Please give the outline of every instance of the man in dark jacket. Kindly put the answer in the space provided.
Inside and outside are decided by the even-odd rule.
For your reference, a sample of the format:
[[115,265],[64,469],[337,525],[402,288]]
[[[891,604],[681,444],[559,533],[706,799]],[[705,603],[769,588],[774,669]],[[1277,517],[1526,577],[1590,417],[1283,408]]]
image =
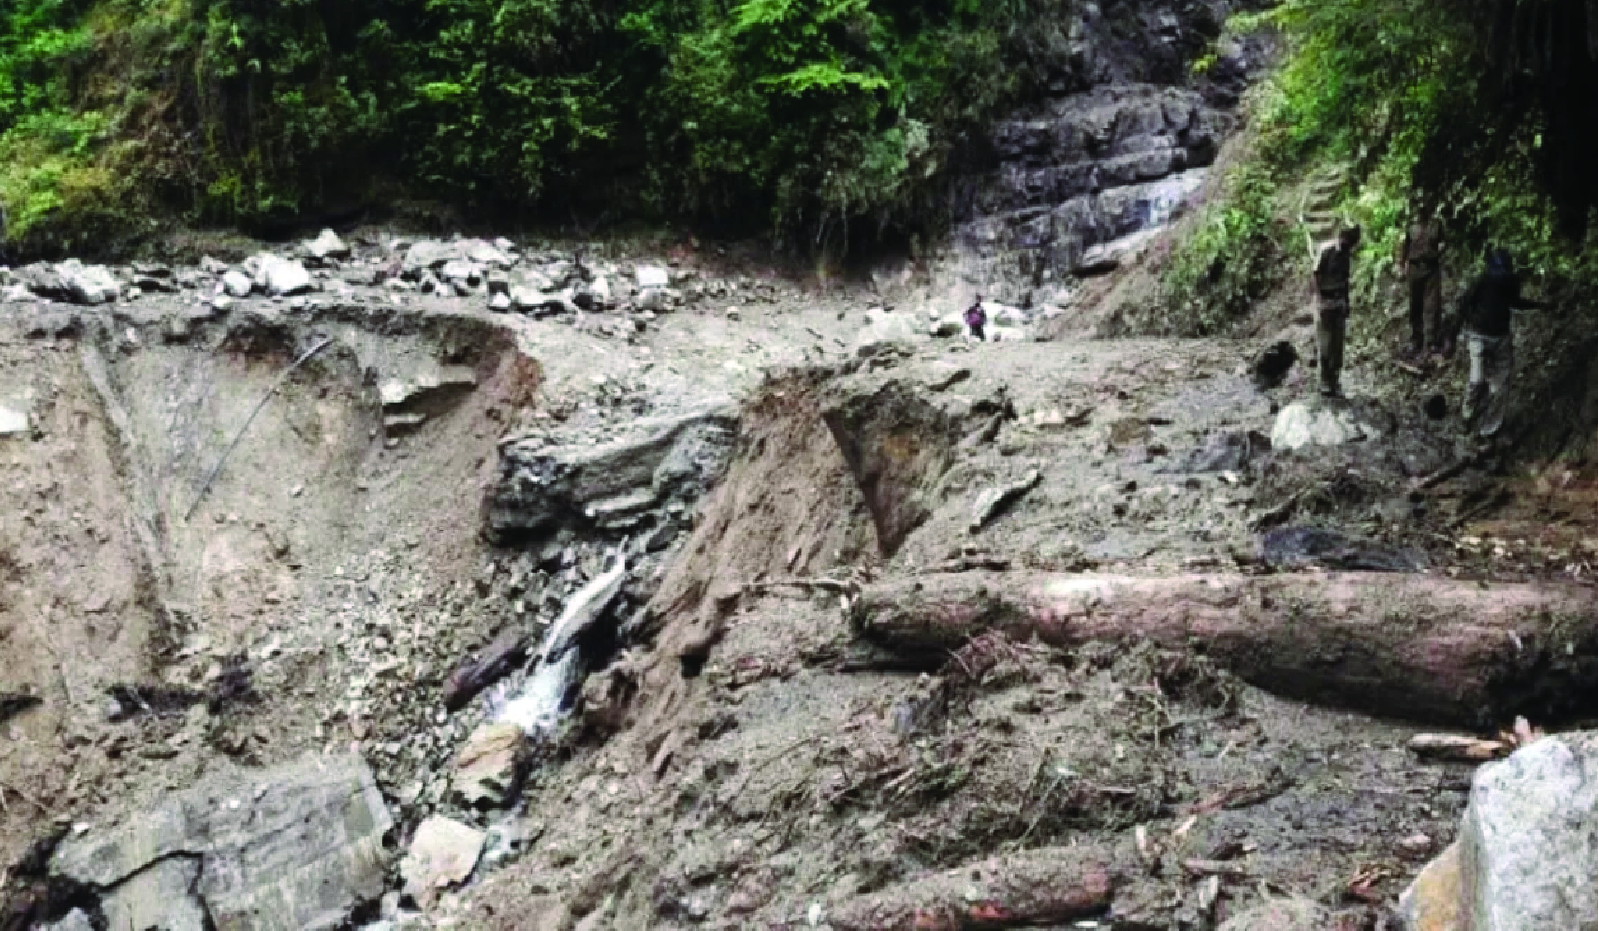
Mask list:
[[1490,444],[1502,426],[1507,403],[1507,388],[1514,361],[1512,325],[1513,311],[1517,309],[1553,309],[1551,304],[1526,298],[1521,295],[1521,280],[1515,271],[1512,258],[1506,250],[1495,248],[1488,253],[1486,270],[1470,287],[1460,301],[1459,309],[1470,365],[1465,397],[1462,409],[1466,433],[1484,444]]

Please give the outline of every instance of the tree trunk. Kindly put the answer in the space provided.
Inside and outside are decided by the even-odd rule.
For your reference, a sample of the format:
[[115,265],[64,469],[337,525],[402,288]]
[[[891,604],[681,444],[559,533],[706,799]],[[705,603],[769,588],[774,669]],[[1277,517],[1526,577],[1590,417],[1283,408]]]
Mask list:
[[845,901],[828,916],[828,924],[840,931],[971,931],[1041,925],[1058,925],[1104,913],[1110,907],[1118,872],[1105,852],[1086,846],[1063,848],[1042,848],[986,860]]
[[1246,681],[1285,697],[1361,710],[1381,716],[1481,726],[1501,722],[1520,712],[1538,721],[1591,709],[1598,694],[1598,592],[1575,585],[1485,584],[1425,576],[1370,573],[1188,576],[1154,578],[964,573],[868,586],[853,606],[855,627],[865,636],[902,653],[935,662],[974,635],[992,629],[1065,647],[1092,641],[1144,640],[1209,655]]

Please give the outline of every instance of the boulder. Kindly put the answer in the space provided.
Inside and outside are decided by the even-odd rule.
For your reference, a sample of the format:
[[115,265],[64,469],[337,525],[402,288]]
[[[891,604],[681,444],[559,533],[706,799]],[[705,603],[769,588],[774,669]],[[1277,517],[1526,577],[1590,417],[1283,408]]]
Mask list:
[[115,301],[120,294],[120,285],[107,267],[102,265],[85,265],[76,259],[69,259],[56,265],[55,269],[68,300],[81,305],[95,305]]
[[658,313],[668,312],[671,306],[671,295],[668,289],[652,287],[643,289],[636,300],[636,309]]
[[53,923],[43,926],[43,931],[94,931],[94,927],[88,915],[80,909],[75,908],[63,918]]
[[486,841],[486,833],[441,816],[431,816],[418,827],[407,854],[401,865],[401,874],[405,882],[405,892],[424,908],[430,907],[444,890],[465,881],[471,875]]
[[421,367],[411,372],[386,378],[379,385],[379,397],[386,414],[404,410],[440,412],[461,395],[475,388],[477,381],[475,372],[470,366],[444,366]]
[[[338,928],[357,907],[383,894],[385,870],[384,836],[393,824],[369,769],[358,756],[319,756],[264,771],[224,773],[207,779],[189,790],[163,798],[120,825],[93,829],[63,841],[50,860],[52,878],[75,884],[93,894],[106,912],[130,916],[134,922],[112,927],[223,928],[239,931],[284,931]],[[200,924],[189,924],[195,914],[202,916]]]
[[1587,731],[1545,738],[1525,746],[1503,761],[1482,766],[1476,772],[1461,830],[1455,845],[1433,862],[1400,898],[1400,910],[1414,931],[1531,931],[1537,929],[1598,927],[1598,885],[1594,857],[1598,847],[1598,732]]
[[447,262],[461,257],[461,252],[458,245],[431,240],[425,240],[413,244],[407,249],[401,263],[401,272],[404,278],[416,279],[424,272],[443,266]]
[[1311,446],[1335,447],[1361,441],[1380,439],[1381,431],[1361,419],[1350,406],[1344,403],[1320,401],[1299,401],[1285,407],[1277,417],[1270,437],[1273,448],[1296,450]]
[[133,875],[102,897],[100,905],[108,928],[159,929],[163,931],[207,931],[206,912],[199,899],[191,893],[199,879],[201,864],[200,859],[179,855],[161,861]]
[[476,263],[461,259],[447,261],[439,270],[439,277],[446,282],[455,283],[463,283],[470,287],[474,287],[482,281],[482,273],[480,268]]
[[527,439],[501,446],[499,474],[485,501],[485,520],[490,538],[500,540],[524,534],[546,532],[562,526],[621,530],[643,524],[650,514],[670,502],[691,503],[718,481],[729,459],[737,429],[737,409],[726,400],[708,401],[677,415],[635,421],[627,432],[607,443],[548,446]]
[[255,258],[257,270],[254,281],[255,288],[273,296],[285,296],[299,294],[312,290],[313,282],[309,272],[299,262],[264,253]]
[[351,249],[332,229],[323,229],[316,239],[308,241],[304,245],[305,253],[311,258],[319,262],[329,259],[345,259],[351,255]]
[[249,276],[237,270],[229,270],[222,275],[221,285],[224,293],[233,298],[243,298],[249,296],[254,288],[254,284]]
[[1299,898],[1282,898],[1270,900],[1240,912],[1227,919],[1220,927],[1220,931],[1326,931],[1337,926],[1331,913],[1320,905],[1310,900]]
[[519,780],[527,749],[527,735],[521,727],[513,723],[487,723],[478,727],[467,740],[465,745],[457,756],[451,784],[456,797],[465,805],[479,807],[503,807],[511,801]]
[[[496,243],[492,244],[479,239],[472,239],[459,243],[459,253],[468,261],[482,267],[508,269],[515,263],[509,253],[509,249]],[[511,244],[506,240],[501,240],[507,247]]]
[[51,300],[70,301],[71,295],[62,277],[53,266],[48,263],[38,262],[16,269],[14,273],[18,282],[34,295]]
[[865,326],[856,336],[851,346],[852,353],[862,358],[877,354],[890,344],[913,343],[923,338],[923,332],[910,315],[873,308],[865,312]]
[[669,272],[664,266],[640,265],[635,268],[635,280],[638,288],[642,290],[653,288],[663,289],[669,286],[670,282]]
[[0,437],[24,436],[28,434],[31,428],[30,415],[26,410],[5,404],[0,404]]

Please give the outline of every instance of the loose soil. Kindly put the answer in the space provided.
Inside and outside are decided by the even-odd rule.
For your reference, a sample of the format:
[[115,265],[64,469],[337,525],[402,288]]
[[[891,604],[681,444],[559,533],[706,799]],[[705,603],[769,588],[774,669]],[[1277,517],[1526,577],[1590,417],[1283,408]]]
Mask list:
[[[38,837],[123,817],[223,762],[265,765],[352,746],[366,755],[401,823],[396,848],[428,813],[480,818],[521,843],[410,926],[473,928],[806,927],[860,912],[874,896],[923,895],[915,882],[967,864],[1041,848],[1109,852],[1118,868],[1113,928],[1207,928],[1263,896],[1303,896],[1368,921],[1455,831],[1471,768],[1413,760],[1403,747],[1424,726],[1293,703],[1249,687],[1196,652],[1133,644],[1066,651],[987,635],[930,664],[867,644],[848,623],[846,584],[968,568],[1161,575],[1204,570],[1261,571],[1261,521],[1313,526],[1418,554],[1434,575],[1581,583],[1598,553],[1593,474],[1569,465],[1496,476],[1473,471],[1422,495],[1411,482],[1451,460],[1454,428],[1421,412],[1426,387],[1378,362],[1351,371],[1348,390],[1382,439],[1308,454],[1264,450],[1217,468],[1204,457],[1217,437],[1269,434],[1276,411],[1308,391],[1302,366],[1271,392],[1252,385],[1253,340],[1085,340],[985,344],[927,339],[861,359],[849,351],[869,305],[936,303],[914,273],[889,286],[792,279],[761,263],[685,252],[678,269],[698,271],[704,297],[653,321],[617,312],[538,320],[483,311],[483,298],[404,298],[361,285],[304,310],[256,298],[170,342],[167,322],[193,310],[192,294],[160,295],[81,314],[78,330],[38,338],[39,321],[61,308],[0,306],[0,402],[23,402],[33,434],[0,440],[0,480],[11,493],[0,518],[0,690],[42,699],[0,723],[0,863],[15,863]],[[643,618],[604,677],[628,683],[616,709],[585,709],[558,753],[540,765],[510,816],[459,813],[443,798],[451,759],[495,696],[449,716],[439,700],[444,676],[512,619],[539,614],[599,567],[594,549],[553,575],[538,568],[538,542],[495,548],[482,539],[480,510],[503,437],[543,433],[564,442],[599,442],[632,420],[724,395],[744,404],[743,436],[727,476],[637,595]],[[829,410],[890,383],[905,389],[908,407],[870,428],[885,470],[905,469],[903,496],[922,510],[901,543],[883,547],[869,494],[840,448]],[[378,387],[444,365],[471,367],[477,386],[437,403],[414,433],[386,430]],[[202,499],[203,480],[289,361],[325,336],[336,343],[289,378],[263,409]],[[1036,471],[1036,486],[973,534],[979,497]],[[388,260],[376,232],[360,238],[359,259]]]

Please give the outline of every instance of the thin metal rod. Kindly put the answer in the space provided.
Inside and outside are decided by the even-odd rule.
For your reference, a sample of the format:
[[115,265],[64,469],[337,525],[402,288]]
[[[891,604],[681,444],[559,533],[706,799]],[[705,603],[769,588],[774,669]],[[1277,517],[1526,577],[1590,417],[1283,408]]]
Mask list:
[[186,524],[206,495],[227,460],[238,445],[251,424],[270,398],[277,393],[288,376],[335,340],[327,338],[308,350],[282,371],[269,390],[262,396],[253,409],[205,480],[195,500],[183,517]]

